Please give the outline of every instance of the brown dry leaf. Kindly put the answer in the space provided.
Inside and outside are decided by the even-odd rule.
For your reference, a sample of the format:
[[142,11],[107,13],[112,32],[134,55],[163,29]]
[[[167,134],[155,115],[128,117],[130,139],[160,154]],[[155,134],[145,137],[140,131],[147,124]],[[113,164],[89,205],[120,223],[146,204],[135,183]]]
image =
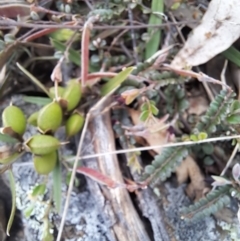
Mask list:
[[171,64],[174,68],[184,68],[190,66],[196,66],[205,63],[212,58],[218,54],[222,52],[228,48],[239,38],[240,34],[240,4],[239,0],[212,0],[209,5],[208,9],[204,16],[200,25],[194,29],[184,46],[180,51],[175,57]]
[[[205,186],[204,177],[201,172],[200,169],[197,164],[191,156],[188,156],[181,164],[176,170],[177,180],[178,178],[178,183],[181,184],[185,182],[190,178],[191,181],[186,190],[187,195],[191,198],[196,200],[200,199],[203,195],[206,188]],[[151,133],[148,133],[150,134],[143,137],[150,146],[158,145],[162,145],[168,143],[169,138],[169,134],[167,128],[165,128],[160,131]],[[131,117],[134,124],[135,125],[140,125],[144,123],[139,119],[141,112],[137,110],[132,109],[128,109],[129,114]],[[160,154],[162,148],[156,148],[158,149],[153,149],[156,153]]]
[[[153,132],[149,130],[147,134],[145,136],[144,134],[144,138],[149,145],[151,146],[162,145],[167,143],[169,138],[169,134],[167,128],[165,128],[158,131],[154,132]],[[131,109],[129,107],[128,111],[130,116],[132,120],[134,125],[142,125],[145,123],[140,120],[140,118],[141,112],[137,110]],[[143,143],[142,138],[137,137],[136,141],[139,143],[138,141],[140,141],[140,143]],[[161,152],[161,148],[156,148],[158,149],[152,149],[157,153]],[[165,125],[165,123],[162,123],[160,120],[159,123],[159,128],[160,127],[161,127],[160,125]],[[146,126],[146,128],[151,128],[154,126]],[[154,123],[156,125],[158,125],[158,124]],[[148,125],[150,124],[149,122]]]
[[199,115],[203,114],[208,108],[208,104],[209,106],[207,99],[201,96],[195,96],[197,97],[190,98],[188,99],[189,103],[188,114],[192,114]]
[[190,178],[190,183],[187,188],[186,192],[188,196],[196,201],[203,197],[203,195],[206,189],[203,174],[202,174],[200,169],[197,164],[191,156],[188,156],[181,164],[177,169],[176,172],[178,183],[181,184],[185,182]]

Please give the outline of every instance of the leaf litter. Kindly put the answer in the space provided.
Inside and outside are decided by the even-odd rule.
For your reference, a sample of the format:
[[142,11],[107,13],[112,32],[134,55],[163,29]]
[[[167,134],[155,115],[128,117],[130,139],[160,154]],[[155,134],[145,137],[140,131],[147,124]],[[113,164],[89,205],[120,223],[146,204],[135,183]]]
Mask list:
[[[85,103],[80,103],[79,110],[87,112],[94,106],[96,111],[100,103],[111,97],[113,101],[112,105],[127,110],[133,126],[122,124],[122,128],[116,136],[119,141],[126,141],[128,148],[136,145],[149,146],[160,146],[150,151],[151,155],[161,154],[162,150],[161,146],[168,143],[187,140],[192,136],[206,138],[211,133],[192,133],[193,129],[207,110],[211,101],[222,88],[239,93],[239,84],[237,79],[239,68],[237,56],[238,46],[235,42],[240,36],[240,3],[235,0],[213,0],[203,8],[199,1],[165,1],[165,9],[163,5],[164,1],[154,1],[146,6],[141,3],[137,3],[127,6],[123,4],[115,5],[109,5],[109,9],[99,10],[97,4],[86,1],[84,9],[88,9],[89,13],[85,26],[82,19],[77,22],[72,13],[67,12],[63,14],[52,9],[45,10],[36,6],[32,9],[52,15],[51,22],[57,27],[60,21],[62,28],[68,27],[73,29],[77,26],[82,28],[81,56],[78,46],[74,40],[69,40],[75,30],[68,32],[54,31],[53,27],[31,33],[25,38],[25,42],[33,43],[33,39],[38,39],[48,46],[42,37],[49,33],[51,44],[50,48],[55,50],[55,55],[59,54],[58,63],[51,64],[52,77],[63,84],[65,83],[61,60],[65,60],[64,65],[69,61],[74,67],[69,70],[68,78],[78,78],[84,87],[84,93],[89,96],[84,98]],[[210,191],[211,174],[205,170],[218,170],[220,166],[213,147],[196,145],[178,167],[174,169],[179,184],[188,183],[186,193],[192,200],[197,201]],[[93,169],[82,166],[77,168],[77,172],[82,174],[109,188],[123,188],[136,192],[146,186],[126,178],[124,183],[115,182],[113,177],[107,176]],[[234,84],[229,84],[229,77],[225,82],[224,74],[220,76],[221,69],[214,77],[205,70],[209,68],[209,61],[221,54],[227,58],[235,72]],[[227,117],[214,134],[222,136],[240,133],[238,123],[240,119],[238,109],[234,113],[227,107],[226,112]],[[48,82],[41,83],[42,76],[35,71],[31,73],[30,69],[35,70],[36,62],[31,63],[31,68],[24,68],[24,61],[17,65],[40,89],[48,94]],[[3,49],[1,53],[2,58],[1,67],[3,67],[16,48],[24,43],[20,41],[13,43],[7,43],[8,49]],[[229,161],[235,160],[229,166],[232,170],[227,172],[228,177],[233,178],[238,186],[239,170],[239,165],[234,157]],[[16,8],[23,17],[29,17],[25,10],[30,8],[25,5],[11,5],[8,19]],[[140,11],[149,20],[147,25],[134,25],[138,19],[137,15]],[[141,169],[146,163],[130,160],[127,165],[136,169],[141,174]],[[128,16],[133,15],[121,25],[114,20],[128,9]],[[155,53],[163,47],[169,49],[163,58],[156,58]],[[30,26],[27,22],[16,22],[12,19],[12,24],[19,27]],[[231,145],[226,143],[221,145],[227,154],[231,154]],[[176,86],[174,94],[168,95],[169,82]],[[140,61],[136,66],[129,56],[133,56]],[[74,1],[66,1],[65,10],[69,8]],[[162,25],[162,30],[151,28],[151,25]],[[214,171],[215,178],[219,183],[225,179],[216,175]],[[10,61],[7,65],[6,78],[8,78]],[[185,102],[183,109],[179,103],[183,98]],[[117,26],[112,32],[107,28],[112,26]],[[180,83],[179,75],[187,80]],[[181,39],[183,47],[179,47],[180,43],[177,39]],[[46,56],[40,56],[39,60],[46,59]],[[9,35],[4,39],[12,41]],[[128,34],[128,29],[132,30],[129,38]],[[226,122],[234,117],[234,122]],[[15,60],[22,61],[18,55]],[[6,8],[0,6],[0,12]],[[95,38],[95,34],[104,38]],[[196,20],[202,19],[200,25]],[[142,159],[139,153],[137,160]],[[105,35],[101,35],[101,31],[105,31]],[[77,33],[77,41],[79,41],[79,33]],[[194,93],[195,88],[201,90]],[[55,22],[52,19],[59,16]],[[3,93],[8,93],[4,87]],[[235,45],[235,52],[231,48]],[[211,164],[211,168],[204,167]],[[50,80],[49,75],[44,76]],[[200,80],[198,84],[194,79]]]

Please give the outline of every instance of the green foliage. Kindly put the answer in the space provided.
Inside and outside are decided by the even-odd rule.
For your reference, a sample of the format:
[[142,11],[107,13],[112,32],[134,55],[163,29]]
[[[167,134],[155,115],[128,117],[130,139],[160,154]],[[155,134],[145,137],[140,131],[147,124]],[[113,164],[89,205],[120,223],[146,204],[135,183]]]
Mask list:
[[224,187],[220,187],[216,190],[212,191],[206,195],[206,197],[201,199],[197,202],[194,204],[189,206],[182,209],[182,218],[185,219],[191,219],[191,221],[200,219],[215,213],[221,209],[226,205],[230,203],[230,197],[227,195],[229,191],[229,187],[227,186],[222,186]]
[[58,158],[57,163],[52,173],[53,179],[53,200],[55,204],[57,212],[59,213],[61,212],[62,196],[62,170],[60,162],[59,157]]
[[[68,56],[69,60],[78,66],[81,66],[81,62],[80,61],[81,57],[79,52],[71,48],[69,48],[68,52]],[[64,53],[65,50],[66,52],[66,45],[54,39],[50,39],[51,43],[54,47],[57,50],[63,53]]]
[[240,124],[240,102],[239,100],[235,100],[232,104],[230,109],[230,113],[227,117],[227,119],[226,119],[229,124],[234,124],[232,125],[239,124]]
[[175,171],[176,165],[177,167],[188,154],[188,152],[187,148],[183,147],[177,147],[175,148],[167,148],[162,150],[160,154],[155,156],[154,160],[152,161],[151,165],[147,165],[144,172],[143,179],[144,180],[153,184],[154,184],[160,180],[160,181],[164,181]]
[[193,141],[198,141],[206,139],[208,137],[207,133],[203,132],[201,132],[197,134],[192,134],[190,135],[190,139]]
[[145,101],[141,106],[141,111],[140,120],[144,122],[147,121],[147,120],[155,115],[157,115],[159,111],[155,105],[155,102],[150,100],[151,101],[147,100],[146,99],[146,103]]
[[12,207],[10,216],[8,221],[7,228],[6,232],[9,237],[9,233],[12,226],[12,222],[13,224],[16,208],[16,189],[15,182],[12,170],[8,170],[9,177],[9,181],[11,190],[12,198]]
[[16,139],[6,134],[4,134],[0,133],[0,141],[7,143],[12,143],[13,144],[18,142]]
[[120,86],[122,82],[126,80],[126,79],[130,74],[133,70],[135,68],[131,67],[129,67],[123,70],[110,80],[101,88],[101,92],[102,96],[104,96],[115,90]]
[[172,114],[173,114],[176,112],[182,112],[188,108],[189,107],[189,103],[186,98],[185,95],[185,90],[179,85],[176,86],[170,85],[168,86],[167,86],[164,92],[164,93],[166,97],[166,107],[167,113]]
[[[161,40],[161,30],[158,29],[158,30],[150,28],[148,30],[148,34],[150,35],[150,39],[146,45],[145,59],[148,59],[158,51],[160,42]],[[149,24],[161,24],[162,22],[162,17],[160,14],[164,13],[163,12],[164,5],[164,1],[162,0],[152,0],[151,7],[153,13],[151,15],[149,20]],[[156,15],[156,11],[158,14],[158,15]]]
[[[160,71],[153,69],[149,68],[148,70],[149,65],[148,61],[147,63],[140,63],[137,65],[137,69],[136,72],[138,73],[142,71],[142,70],[146,70],[140,74],[140,76],[153,81],[157,81],[159,86],[161,87],[171,85],[182,84],[186,82],[188,82],[189,78],[178,76],[175,74],[171,72],[167,71]],[[136,73],[134,72],[133,72],[134,74]]]
[[[236,103],[231,107],[233,100],[234,94],[228,92],[223,90],[211,103],[207,112],[206,113],[197,124],[193,134],[190,135],[190,138],[195,141],[206,139],[208,135],[214,132],[217,125],[225,121],[230,112],[230,109],[234,110],[238,109],[238,104]],[[155,184],[158,180],[163,181],[167,179],[175,169],[178,164],[188,155],[188,148],[181,146],[183,147],[175,147],[163,149],[160,155],[155,156],[155,157],[151,164],[146,166],[144,171],[143,180],[148,183]],[[183,217],[188,219],[192,219],[203,217],[215,212],[221,208],[229,202],[229,197],[227,194],[229,190],[229,186],[225,186],[219,188],[215,191],[209,193],[206,197],[202,199],[198,202],[183,210]],[[213,145],[204,144],[199,147],[204,155],[211,155],[213,151]],[[184,92],[179,91],[177,95],[180,99],[184,96]],[[173,95],[172,91],[168,91]]]
[[210,104],[210,105],[205,115],[201,117],[201,119],[197,124],[193,131],[194,135],[200,132],[205,132],[209,135],[213,133],[217,130],[217,125],[218,125],[223,121],[225,121],[230,111],[230,107],[233,101],[233,99],[235,95],[234,93],[229,93],[228,90],[222,90],[215,98]]
[[43,195],[45,193],[46,189],[46,184],[40,184],[36,186],[35,186],[33,190],[31,195],[32,197],[36,197],[40,195]]
[[222,53],[222,54],[225,58],[229,60],[235,64],[240,67],[240,52],[234,47],[232,46],[223,52]]

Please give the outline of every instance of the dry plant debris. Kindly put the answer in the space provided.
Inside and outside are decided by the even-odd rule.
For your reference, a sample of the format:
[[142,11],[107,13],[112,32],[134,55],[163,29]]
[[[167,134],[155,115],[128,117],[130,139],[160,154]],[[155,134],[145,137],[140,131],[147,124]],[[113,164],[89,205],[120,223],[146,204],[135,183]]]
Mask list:
[[228,48],[239,38],[240,34],[240,18],[239,13],[240,9],[240,5],[238,0],[231,0],[227,1],[221,0],[212,0],[208,7],[207,11],[203,17],[200,25],[194,28],[183,47],[175,57],[172,62],[171,65],[176,68],[185,68],[193,66],[197,66],[206,62],[211,59],[218,54],[222,52]]
[[[125,211],[121,222],[116,221],[110,231],[115,237],[124,232],[127,223],[132,223],[136,214],[138,225],[127,232],[130,237],[133,230],[135,237],[148,237],[143,240],[150,240],[147,228],[134,206],[129,192],[136,196],[137,203],[145,203],[149,212],[145,217],[151,220],[151,212],[161,213],[154,196],[147,194],[154,206],[147,204],[146,192],[156,183],[163,183],[175,172],[179,184],[187,183],[186,193],[194,204],[186,207],[183,217],[193,218],[212,214],[229,203],[230,196],[240,200],[239,169],[237,155],[239,146],[240,104],[234,93],[239,93],[239,86],[237,78],[240,62],[239,44],[234,42],[240,37],[240,3],[236,0],[188,1],[126,1],[112,0],[100,1],[50,0],[30,1],[21,0],[14,2],[1,1],[0,6],[0,67],[1,71],[0,86],[0,98],[4,99],[11,94],[22,93],[25,101],[41,105],[40,111],[32,113],[28,120],[29,124],[37,127],[31,140],[25,132],[27,125],[25,120],[16,124],[14,116],[19,117],[19,113],[3,111],[3,126],[0,138],[7,143],[1,151],[2,172],[9,171],[14,205],[15,201],[14,182],[11,170],[17,158],[27,152],[34,153],[35,167],[39,174],[53,174],[53,200],[50,195],[45,196],[45,190],[52,191],[46,184],[51,178],[43,178],[43,182],[34,187],[32,196],[44,198],[47,207],[44,211],[42,241],[51,240],[61,240],[73,188],[78,181],[76,173],[84,175],[104,214],[118,215],[121,210],[120,203]],[[210,59],[222,53],[224,63],[222,69],[214,76],[208,73]],[[162,222],[157,224],[150,220],[155,239],[170,240],[168,233]],[[96,153],[84,156],[85,140],[92,129],[97,137],[101,134],[107,140],[94,140],[94,134],[90,142]],[[69,186],[66,196],[64,208],[61,214],[62,174],[68,172]],[[74,160],[66,156],[61,150],[70,143],[79,146]],[[53,225],[50,219],[50,213],[57,210],[61,216],[61,224],[56,226],[57,233],[52,233]],[[224,157],[230,156],[229,160],[220,160],[216,152],[219,147],[223,149]],[[232,80],[225,74],[229,67],[233,69],[236,77]],[[141,150],[150,149],[151,156],[143,160]],[[15,205],[5,232],[9,233],[11,227]],[[116,159],[116,153],[123,153],[126,163]],[[215,185],[216,190],[210,191],[213,180],[225,180]],[[43,162],[53,161],[50,167],[42,169]],[[10,110],[16,109],[17,103],[10,103]],[[58,135],[65,126],[67,135]],[[115,143],[120,144],[122,150],[115,150]],[[80,141],[72,139],[80,132]],[[104,203],[109,202],[112,206],[105,209]],[[110,155],[115,162],[108,163]],[[158,236],[159,229],[164,238]],[[217,140],[225,140],[221,145]],[[146,206],[141,210],[146,214]],[[29,78],[34,85],[29,84]],[[135,147],[140,144],[142,148]]]

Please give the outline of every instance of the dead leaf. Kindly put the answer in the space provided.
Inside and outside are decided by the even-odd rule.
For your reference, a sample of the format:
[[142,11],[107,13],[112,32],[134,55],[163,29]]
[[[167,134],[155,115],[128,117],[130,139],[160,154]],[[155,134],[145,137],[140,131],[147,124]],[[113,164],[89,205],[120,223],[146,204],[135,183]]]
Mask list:
[[[155,123],[152,125],[151,126],[149,122],[145,129],[149,129],[147,133],[146,131],[143,137],[150,146],[162,145],[167,143],[169,138],[168,128],[165,128],[161,129],[160,127],[166,125],[164,122],[159,121],[159,123]],[[145,123],[140,120],[141,111],[136,110],[132,109],[129,108],[128,111],[131,118],[133,122],[133,124],[139,126],[144,124]],[[157,148],[153,149],[156,153],[160,153],[161,149],[162,148]],[[135,140],[139,143],[138,141],[140,141],[140,143],[143,143],[142,138],[139,139],[139,137]],[[155,124],[156,126],[158,131],[155,131],[154,133],[153,128]]]
[[83,167],[77,167],[77,173],[80,173],[88,177],[89,177],[94,180],[103,185],[105,185],[109,187],[110,188],[115,188],[119,186],[119,183],[115,181],[109,177],[103,174],[96,170],[86,167],[81,166]]
[[188,196],[196,201],[203,197],[206,188],[205,185],[204,177],[199,167],[192,157],[188,156],[181,164],[177,169],[176,172],[178,183],[181,184],[185,182],[189,179],[190,179],[190,183],[187,188],[186,192]]
[[77,173],[80,173],[92,179],[102,185],[106,185],[107,187],[112,189],[117,188],[125,188],[132,192],[140,188],[141,189],[145,189],[146,187],[147,186],[143,183],[137,183],[128,179],[125,178],[125,182],[127,183],[121,183],[114,180],[108,176],[103,174],[100,172],[91,168],[90,168],[82,166],[77,168]]
[[188,99],[189,103],[188,114],[192,114],[199,115],[199,116],[205,112],[208,108],[208,103],[207,99],[201,96],[195,96],[197,97],[190,98]]
[[196,66],[205,63],[212,58],[218,54],[222,52],[228,48],[239,38],[240,34],[240,2],[237,0],[212,0],[209,5],[208,9],[204,16],[200,25],[194,29],[192,33],[187,40],[184,46],[176,56],[172,62],[171,65],[176,68],[184,68],[188,66]]
[[[197,164],[191,156],[188,156],[181,164],[176,170],[177,180],[178,178],[178,183],[181,184],[185,182],[190,178],[190,183],[187,188],[186,192],[189,197],[193,199],[198,200],[203,196],[206,189],[204,179],[204,177],[201,172],[200,169]],[[149,134],[144,136],[144,138],[149,145],[152,146],[161,145],[165,144],[169,142],[169,135],[168,130],[166,127],[165,129],[161,129],[161,131],[149,133]],[[135,125],[141,125],[144,123],[140,121],[140,116],[141,112],[137,110],[132,109],[128,109],[128,111],[131,117],[134,124]],[[160,154],[162,148],[153,149],[156,153]],[[161,123],[162,125],[166,123]]]

